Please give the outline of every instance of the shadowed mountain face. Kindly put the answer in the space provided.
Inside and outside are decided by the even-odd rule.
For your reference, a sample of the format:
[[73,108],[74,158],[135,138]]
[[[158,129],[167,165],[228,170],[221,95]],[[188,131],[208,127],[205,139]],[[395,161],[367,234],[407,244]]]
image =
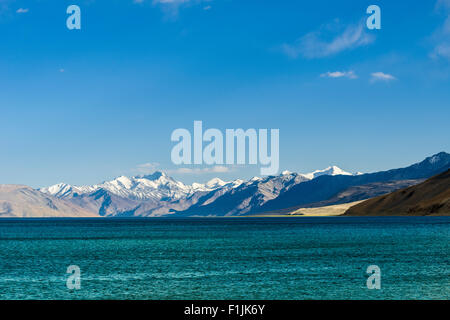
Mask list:
[[109,217],[152,217],[163,216],[169,214],[174,210],[183,210],[193,205],[206,192],[199,191],[188,197],[176,200],[154,199],[139,200],[132,198],[123,197],[104,189],[100,189],[86,194],[72,194],[64,199],[88,210],[96,213],[100,216]]
[[231,189],[220,189],[209,193],[199,199],[198,202],[185,211],[177,212],[177,215],[190,216],[194,215],[203,216],[213,215],[222,216],[228,216],[249,214],[254,212],[255,208],[259,208],[269,201],[274,199],[294,186],[309,180],[302,175],[294,173],[290,173],[274,177],[269,177],[262,179],[252,180],[246,183],[241,184],[239,187]]
[[298,206],[265,212],[267,214],[289,214],[301,208],[322,208],[322,210],[331,206],[339,205],[357,202],[389,193],[397,190],[415,185],[424,181],[424,179],[419,179],[415,180],[404,180],[383,182],[371,183],[363,185],[353,186],[342,191],[329,199],[323,201],[307,204],[309,205]]
[[[352,201],[364,200],[376,195],[380,195],[383,191],[390,192],[409,185],[420,182],[420,179],[426,179],[450,168],[450,154],[441,152],[418,163],[404,168],[368,174],[356,175],[322,175],[312,180],[294,181],[285,178],[282,184],[278,177],[270,177],[242,185],[232,190],[216,190],[203,197],[209,201],[200,200],[193,206],[186,210],[176,213],[183,216],[206,215],[242,215],[266,212],[275,212],[281,209],[289,208],[328,205],[343,203],[342,192],[351,190],[351,195],[347,195],[347,200]],[[208,198],[214,197],[213,202]]]
[[415,180],[404,180],[381,182],[371,183],[363,185],[353,186],[345,190],[340,192],[336,195],[331,198],[324,201],[319,202],[308,205],[308,207],[320,207],[332,205],[348,203],[358,201],[362,199],[367,199],[386,194],[397,190],[415,185],[424,181],[424,179],[417,179]]
[[26,186],[16,185],[0,185],[0,217],[88,217],[99,216],[93,212],[83,208],[69,201],[57,198],[43,193]]
[[386,195],[370,199],[350,208],[344,215],[363,216],[374,215],[450,215],[450,169],[445,172],[433,177],[418,185],[396,191]]
[[[272,201],[267,203],[258,210],[259,212],[272,211],[288,207],[303,206],[332,198],[340,192],[351,187],[364,185],[372,183],[386,182],[390,181],[407,180],[426,179],[449,169],[450,167],[450,153],[441,152],[418,163],[405,168],[395,169],[381,172],[352,176],[345,176],[341,175],[335,176],[322,176],[310,181],[299,184],[295,186]],[[352,201],[368,199],[366,198],[358,199],[353,197]]]

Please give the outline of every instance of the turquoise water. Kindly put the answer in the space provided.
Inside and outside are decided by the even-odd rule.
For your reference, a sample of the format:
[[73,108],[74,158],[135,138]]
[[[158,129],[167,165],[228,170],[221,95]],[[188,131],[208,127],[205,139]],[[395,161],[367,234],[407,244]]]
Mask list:
[[[294,218],[176,219],[0,219],[0,299],[448,299],[450,295],[450,217],[374,218],[341,217],[317,218]],[[69,290],[66,286],[68,265],[78,265],[81,270],[81,290]],[[381,270],[381,290],[369,290],[366,286],[368,265],[378,265]]]

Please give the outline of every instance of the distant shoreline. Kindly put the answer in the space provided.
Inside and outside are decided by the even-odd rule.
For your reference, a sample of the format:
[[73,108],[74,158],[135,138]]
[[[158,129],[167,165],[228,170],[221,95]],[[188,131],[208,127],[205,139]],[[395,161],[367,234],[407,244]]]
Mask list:
[[144,220],[148,221],[153,220],[217,220],[235,220],[250,219],[273,218],[287,219],[298,218],[300,219],[305,218],[334,218],[338,219],[355,218],[426,218],[450,218],[449,215],[363,215],[359,216],[353,215],[351,216],[343,214],[339,215],[266,215],[231,216],[203,216],[181,217],[170,217],[166,216],[156,217],[0,217],[0,223],[3,221],[15,221],[28,220],[26,221],[39,220],[43,221],[50,220],[65,220],[80,221],[84,220],[99,221],[112,221],[116,220],[129,221],[135,221]]

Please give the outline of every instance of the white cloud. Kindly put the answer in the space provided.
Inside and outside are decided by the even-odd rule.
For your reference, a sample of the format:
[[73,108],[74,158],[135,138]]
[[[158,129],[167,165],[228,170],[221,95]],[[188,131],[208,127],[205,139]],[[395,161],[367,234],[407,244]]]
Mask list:
[[221,166],[212,166],[214,167],[196,168],[180,168],[172,170],[168,170],[169,173],[186,174],[199,174],[220,173],[225,173],[233,171],[233,167]]
[[[174,169],[164,170],[163,171],[169,174],[187,174],[185,175],[194,174],[201,174],[222,173],[226,173],[234,171],[235,166],[229,166],[215,165],[217,166],[203,167],[182,167]],[[131,170],[133,174],[144,175],[149,174],[161,169],[159,163],[153,162],[147,162],[149,163],[144,163],[136,166],[135,168]]]
[[355,71],[342,71],[344,72],[339,71],[336,71],[332,72],[327,72],[320,75],[321,77],[332,78],[341,78],[346,77],[344,78],[355,79],[359,77],[353,72]]
[[159,167],[159,163],[153,163],[149,162],[147,163],[141,164],[136,167],[133,171],[138,173],[141,174],[146,174],[153,173]]
[[27,8],[18,8],[20,9],[16,10],[16,13],[25,13],[29,12],[29,9]]
[[283,44],[282,49],[285,54],[293,58],[300,56],[310,59],[317,58],[321,58],[334,55],[346,50],[348,50],[363,46],[368,45],[374,41],[374,36],[367,33],[364,23],[362,21],[355,25],[349,25],[341,32],[337,34],[333,34],[333,30],[339,29],[339,25],[335,24],[331,25],[322,26],[321,30],[308,33],[297,40],[292,44]]
[[445,9],[450,10],[450,0],[439,0],[436,2],[436,6],[435,6],[437,10],[438,10],[442,9],[447,10]]
[[[171,19],[177,18],[179,10],[185,6],[198,5],[210,2],[214,0],[152,0],[152,4],[161,8],[161,9],[165,14],[167,18],[173,18]],[[135,3],[140,3],[144,2],[144,0],[135,0]],[[208,5],[202,9],[206,10],[212,8]]]
[[446,17],[443,24],[435,31],[431,37],[431,42],[433,45],[433,49],[430,54],[431,57],[435,59],[440,58],[450,59],[450,0],[438,0],[436,4],[436,8],[438,12],[443,12]]
[[392,75],[386,73],[380,72],[375,72],[371,74],[371,80],[372,82],[381,81],[390,82],[388,81],[397,80],[395,79],[397,78]]
[[183,3],[190,2],[190,0],[153,0],[153,3],[156,4],[160,3],[161,4],[178,4]]
[[164,14],[166,18],[175,20],[178,17],[178,13],[181,6],[191,3],[191,0],[153,0],[152,3],[155,7],[156,6],[160,7]]
[[9,11],[9,5],[10,1],[8,0],[0,0],[0,14],[4,14],[2,13]]
[[440,57],[450,59],[450,42],[448,43],[441,43],[435,46],[435,47],[431,55],[432,58],[436,58]]

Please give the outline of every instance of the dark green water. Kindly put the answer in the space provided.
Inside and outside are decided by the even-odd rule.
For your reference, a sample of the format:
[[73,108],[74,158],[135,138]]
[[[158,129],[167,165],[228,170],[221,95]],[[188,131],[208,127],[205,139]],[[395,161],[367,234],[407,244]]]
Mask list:
[[[374,218],[339,217],[327,218],[304,218],[168,219],[0,219],[0,299],[448,299],[450,295],[450,217]],[[81,290],[69,290],[66,286],[68,265],[78,265],[81,270]],[[366,285],[368,265],[378,265],[381,270],[381,290],[369,290]]]

